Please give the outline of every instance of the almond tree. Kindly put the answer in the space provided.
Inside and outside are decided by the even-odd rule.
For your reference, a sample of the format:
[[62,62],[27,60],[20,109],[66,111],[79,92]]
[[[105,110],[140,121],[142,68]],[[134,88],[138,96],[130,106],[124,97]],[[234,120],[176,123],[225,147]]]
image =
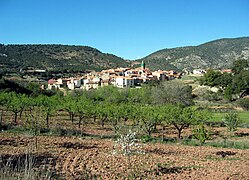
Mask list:
[[108,107],[107,106],[108,117],[108,121],[110,122],[113,127],[113,129],[115,133],[118,132],[119,128],[118,130],[118,124],[120,121],[123,115],[123,111],[122,106],[119,106],[119,104],[116,104],[110,103]]
[[40,95],[36,98],[36,102],[37,106],[38,106],[42,107],[46,116],[46,127],[49,128],[49,121],[50,117],[54,114],[59,107],[60,105],[58,98],[59,97],[53,96],[49,97],[44,95]]
[[108,109],[110,105],[110,103],[102,102],[98,102],[100,103],[96,103],[94,109],[95,107],[96,113],[96,114],[100,120],[101,127],[104,128],[105,123],[108,119]]
[[197,123],[196,122],[195,113],[196,111],[197,110],[192,107],[183,107],[179,105],[174,105],[170,107],[168,113],[168,123],[174,126],[176,129],[178,133],[178,139],[181,139],[181,134],[183,129],[189,127],[189,125]]
[[93,108],[92,101],[88,99],[84,96],[83,95],[79,97],[78,98],[76,102],[76,111],[79,117],[78,126],[80,129],[82,121],[86,118],[91,116],[91,108]]
[[0,93],[0,104],[1,108],[0,121],[0,129],[2,126],[3,119],[2,119],[4,111],[5,108],[2,107],[6,106],[7,98],[6,97],[6,93]]
[[208,140],[209,136],[209,132],[208,131],[203,123],[202,123],[198,125],[193,129],[193,137],[199,141],[200,143],[200,154],[201,156],[202,148],[202,147],[206,140]]
[[40,129],[44,127],[45,125],[45,117],[46,115],[44,110],[42,106],[33,106],[32,109],[31,113],[28,113],[27,115],[27,119],[25,123],[25,126],[30,129],[31,129],[34,134],[33,134],[35,137],[35,144],[36,150],[38,147],[38,141],[37,136],[40,131]]
[[141,106],[137,108],[137,116],[136,116],[138,123],[139,127],[141,127],[142,131],[146,133],[146,134],[150,136],[153,131],[154,130],[156,125],[159,123],[160,117],[160,112],[158,107],[156,106]]
[[17,120],[18,114],[19,113],[21,114],[27,104],[27,96],[23,94],[18,94],[14,92],[9,92],[11,93],[7,93],[4,95],[6,99],[6,104],[7,110],[8,110],[14,113],[14,123],[17,124]]
[[69,117],[72,123],[73,123],[74,119],[74,117],[76,114],[77,111],[76,100],[77,102],[76,97],[73,96],[69,94],[70,95],[65,96],[63,99],[63,109],[67,111],[69,115]]

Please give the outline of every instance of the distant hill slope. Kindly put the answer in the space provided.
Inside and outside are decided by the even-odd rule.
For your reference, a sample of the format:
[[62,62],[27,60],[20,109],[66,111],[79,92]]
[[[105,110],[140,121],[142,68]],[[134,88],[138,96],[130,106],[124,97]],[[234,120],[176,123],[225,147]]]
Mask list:
[[192,46],[167,49],[160,50],[154,53],[153,53],[146,57],[137,61],[144,61],[147,67],[154,69],[167,69],[190,70],[198,68],[212,68],[216,69],[221,68],[226,68],[230,67],[233,61],[239,59],[249,59],[249,37],[244,37],[240,38],[233,38],[221,39],[213,41],[197,46]]
[[221,68],[228,68],[235,59],[249,59],[249,37],[243,37],[241,38],[220,39],[197,46],[180,47],[176,48],[160,50],[136,61],[127,61],[121,58],[111,54],[103,53],[96,49],[86,46],[58,45],[0,45],[0,72],[14,72],[31,67],[37,69],[44,69],[52,71],[69,71],[73,72],[91,70],[98,70],[119,67],[126,67],[133,63],[135,68],[143,60],[146,64],[147,67],[153,70],[161,69],[192,70],[198,68],[212,68],[216,69]]
[[128,62],[117,56],[110,54],[103,53],[98,50],[97,49],[85,46],[54,45],[0,45],[0,68],[4,68],[8,70],[19,69],[24,69],[28,67],[51,70],[71,70],[75,71],[94,70],[98,70],[121,66],[123,67],[128,65]]

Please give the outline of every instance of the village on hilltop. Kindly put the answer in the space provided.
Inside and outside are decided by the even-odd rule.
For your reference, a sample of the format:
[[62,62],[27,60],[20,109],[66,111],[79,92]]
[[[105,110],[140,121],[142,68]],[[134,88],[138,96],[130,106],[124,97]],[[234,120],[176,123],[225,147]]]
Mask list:
[[177,72],[173,70],[167,71],[159,70],[155,71],[151,71],[150,69],[145,67],[145,64],[142,60],[141,66],[137,68],[133,69],[129,68],[120,68],[103,70],[100,72],[92,72],[80,77],[63,78],[55,79],[48,79],[48,89],[63,89],[67,88],[71,90],[78,89],[82,89],[87,90],[110,85],[121,88],[129,88],[140,87],[142,83],[147,83],[155,81],[163,81],[170,80],[181,77],[181,73],[177,73]]

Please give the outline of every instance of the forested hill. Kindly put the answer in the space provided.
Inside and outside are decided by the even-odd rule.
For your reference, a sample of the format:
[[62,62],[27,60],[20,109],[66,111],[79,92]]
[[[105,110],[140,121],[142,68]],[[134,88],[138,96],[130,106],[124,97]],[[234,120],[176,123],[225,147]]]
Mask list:
[[190,70],[198,68],[212,68],[216,69],[221,68],[229,68],[234,60],[240,59],[244,59],[249,60],[249,37],[244,37],[240,38],[233,38],[221,39],[213,41],[197,46],[192,46],[167,49],[160,50],[154,53],[153,53],[146,57],[137,61],[144,61],[147,67],[151,67],[154,69],[167,69]]
[[128,62],[117,56],[110,54],[103,53],[98,50],[97,49],[85,46],[56,45],[0,45],[0,66],[2,70],[4,69],[8,71],[18,70],[23,69],[30,67],[49,70],[58,71],[70,70],[73,71],[96,70],[105,69],[115,67],[124,67],[128,65]]

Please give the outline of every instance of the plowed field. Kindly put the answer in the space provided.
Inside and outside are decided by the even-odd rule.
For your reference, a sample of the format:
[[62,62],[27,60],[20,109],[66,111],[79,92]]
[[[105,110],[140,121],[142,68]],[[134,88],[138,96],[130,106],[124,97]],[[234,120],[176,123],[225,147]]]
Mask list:
[[34,137],[21,135],[15,136],[8,133],[0,133],[0,165],[12,157],[20,157],[24,154],[32,154],[36,159],[34,167],[39,170],[46,166],[46,171],[53,171],[62,179],[91,179],[95,178],[100,179],[177,179],[217,179],[221,180],[230,179],[249,179],[249,150],[228,149],[209,147],[202,147],[201,152],[199,147],[190,146],[175,144],[147,143],[143,145],[143,150],[146,154],[139,154],[130,156],[130,162],[129,164],[128,157],[120,154],[116,155],[113,154],[113,141],[109,139],[102,139],[70,137],[38,136],[38,149],[34,151],[35,141]]

